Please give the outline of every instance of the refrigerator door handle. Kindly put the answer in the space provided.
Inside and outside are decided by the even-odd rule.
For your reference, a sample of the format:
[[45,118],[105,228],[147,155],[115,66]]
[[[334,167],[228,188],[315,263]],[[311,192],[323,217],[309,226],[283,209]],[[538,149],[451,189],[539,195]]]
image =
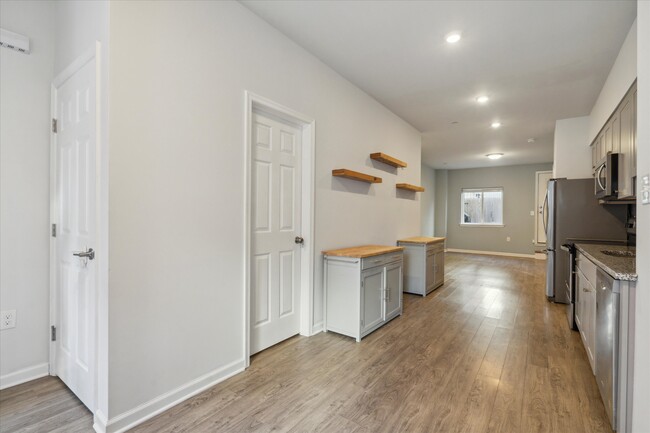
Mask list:
[[548,190],[547,190],[545,195],[542,212],[543,227],[544,227],[545,234],[548,238],[548,229],[547,231],[548,223]]

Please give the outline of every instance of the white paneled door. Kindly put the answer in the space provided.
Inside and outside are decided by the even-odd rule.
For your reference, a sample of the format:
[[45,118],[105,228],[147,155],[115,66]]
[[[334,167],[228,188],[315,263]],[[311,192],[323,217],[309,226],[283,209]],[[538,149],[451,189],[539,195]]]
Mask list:
[[96,312],[96,261],[91,249],[96,248],[96,127],[95,60],[93,59],[81,67],[56,90],[56,111],[57,123],[56,146],[56,231],[56,279],[57,283],[56,316],[55,372],[90,410],[94,410],[94,387]]
[[252,119],[251,216],[252,250],[251,265],[251,320],[250,353],[254,354],[299,333],[300,319],[300,292],[301,202],[301,129],[254,111]]

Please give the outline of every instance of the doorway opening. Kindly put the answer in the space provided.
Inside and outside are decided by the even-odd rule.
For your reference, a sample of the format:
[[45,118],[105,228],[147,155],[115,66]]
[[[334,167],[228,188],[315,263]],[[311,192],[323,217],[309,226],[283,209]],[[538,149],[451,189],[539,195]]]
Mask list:
[[50,325],[49,370],[50,375],[59,377],[62,381],[92,413],[96,413],[98,402],[98,392],[100,332],[100,289],[107,258],[107,243],[99,241],[107,237],[105,195],[99,192],[103,183],[100,179],[105,173],[101,149],[99,113],[100,46],[98,41],[93,48],[77,59],[52,81],[52,98],[51,105],[52,121],[50,167]]
[[314,196],[315,120],[263,97],[245,92],[245,135],[246,221],[244,326],[245,332],[244,350],[247,367],[251,355],[297,334],[309,336],[313,333]]

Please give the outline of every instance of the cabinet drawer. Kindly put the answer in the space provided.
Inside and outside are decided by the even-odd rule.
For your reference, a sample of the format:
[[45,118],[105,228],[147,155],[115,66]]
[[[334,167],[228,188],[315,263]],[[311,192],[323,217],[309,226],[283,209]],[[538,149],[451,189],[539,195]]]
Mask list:
[[444,244],[441,242],[427,246],[427,255],[434,253],[443,252],[444,248]]
[[576,260],[576,266],[584,275],[586,279],[590,282],[592,286],[596,286],[596,265],[579,252],[578,252]]
[[379,266],[383,266],[389,263],[397,262],[402,260],[403,256],[404,255],[400,252],[396,253],[392,253],[375,256],[363,258],[361,264],[361,269],[363,270],[368,269]]

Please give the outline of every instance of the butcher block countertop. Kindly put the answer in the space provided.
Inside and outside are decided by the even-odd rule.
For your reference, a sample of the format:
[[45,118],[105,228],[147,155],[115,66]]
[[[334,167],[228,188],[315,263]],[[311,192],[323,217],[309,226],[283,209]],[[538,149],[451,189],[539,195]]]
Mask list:
[[359,246],[347,248],[331,250],[321,251],[326,256],[332,256],[356,258],[364,258],[389,253],[401,251],[405,248],[402,247],[378,245],[366,245],[362,246]]
[[431,244],[435,243],[444,242],[446,238],[444,237],[428,237],[420,236],[418,237],[411,237],[403,239],[398,240],[398,242],[402,243],[423,244]]

